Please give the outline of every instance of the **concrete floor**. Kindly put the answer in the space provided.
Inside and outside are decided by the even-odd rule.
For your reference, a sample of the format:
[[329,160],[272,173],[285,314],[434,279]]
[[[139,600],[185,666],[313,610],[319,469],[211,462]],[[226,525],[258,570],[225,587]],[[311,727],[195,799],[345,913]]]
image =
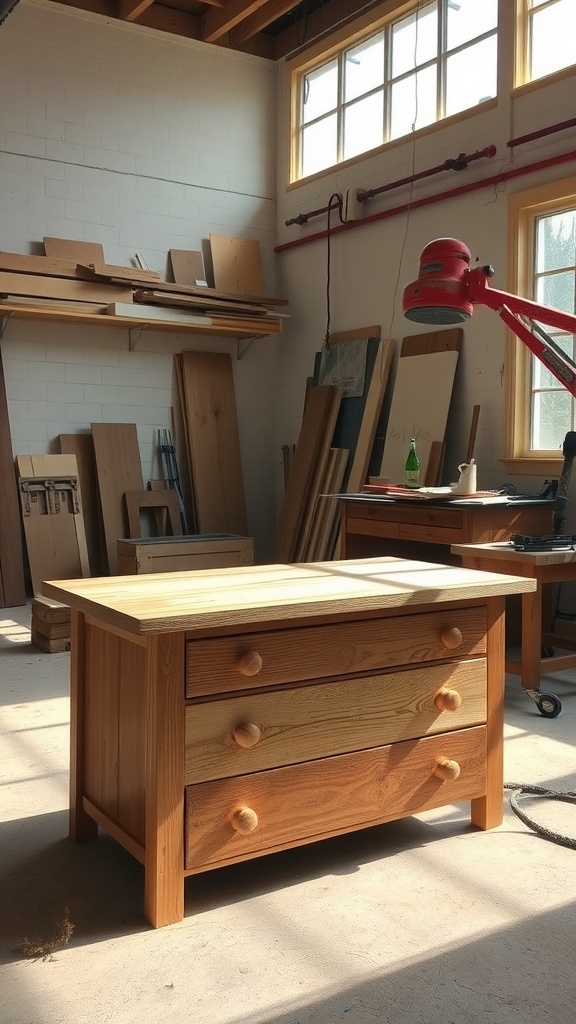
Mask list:
[[[96,843],[75,846],[67,838],[68,700],[68,655],[45,655],[29,645],[30,608],[0,609],[0,692],[2,708],[0,851],[0,1023],[10,1024],[136,1024],[192,1021],[202,1024],[474,1024],[566,1024],[574,1019],[576,940],[576,851],[543,839],[525,827],[507,805],[504,825],[487,833],[474,831],[467,822],[468,805],[459,805],[189,879],[186,884],[186,918],[179,924],[156,931],[147,927],[142,914],[143,875],[141,866],[104,834]],[[541,686],[559,694],[565,707],[559,719],[543,719],[512,676],[506,684],[506,781],[576,790],[576,673],[566,673]],[[524,804],[541,824],[576,838],[576,807],[540,799]],[[49,939],[67,907],[74,931],[68,945],[46,958],[25,959],[17,947],[26,939]]]

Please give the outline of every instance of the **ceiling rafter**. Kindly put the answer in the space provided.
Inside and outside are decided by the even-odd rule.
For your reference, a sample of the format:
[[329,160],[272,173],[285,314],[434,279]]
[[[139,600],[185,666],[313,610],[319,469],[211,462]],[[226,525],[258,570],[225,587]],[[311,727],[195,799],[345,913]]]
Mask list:
[[293,0],[268,0],[259,10],[243,19],[230,33],[230,41],[231,45],[244,42],[266,28],[278,19],[298,6]]
[[223,10],[210,11],[202,17],[202,39],[207,42],[214,42],[234,28],[245,19],[266,5],[267,0],[232,0]]

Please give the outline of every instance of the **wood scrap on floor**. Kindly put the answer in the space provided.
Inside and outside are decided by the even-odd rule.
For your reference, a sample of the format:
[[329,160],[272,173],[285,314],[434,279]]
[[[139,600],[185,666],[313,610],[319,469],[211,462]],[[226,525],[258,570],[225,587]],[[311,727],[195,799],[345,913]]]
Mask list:
[[144,491],[139,445],[136,425],[128,423],[93,423],[91,425],[106,551],[108,572],[114,576],[117,571],[117,540],[128,536],[128,526],[123,495],[127,491]]
[[153,523],[157,537],[178,536],[182,535],[182,528],[178,496],[174,490],[143,490],[125,492],[124,497],[126,505],[128,525],[128,538],[141,538],[149,533],[150,521],[146,525],[148,530],[143,533],[141,516],[143,512],[153,512]]
[[241,535],[248,534],[233,374],[230,354],[186,351],[174,357],[179,387],[185,431],[186,446],[196,513],[197,529],[202,533],[231,533]]
[[74,455],[18,455],[15,459],[21,511],[33,593],[36,597],[41,594],[42,582],[46,580],[82,578],[90,575],[76,459]]
[[47,653],[61,653],[70,649],[71,627],[71,621],[70,608],[52,599],[42,596],[37,596],[32,600],[31,617],[31,639],[32,645]]
[[0,607],[14,607],[24,605],[26,601],[23,559],[22,532],[18,491],[14,466],[2,355],[0,350],[0,546]]

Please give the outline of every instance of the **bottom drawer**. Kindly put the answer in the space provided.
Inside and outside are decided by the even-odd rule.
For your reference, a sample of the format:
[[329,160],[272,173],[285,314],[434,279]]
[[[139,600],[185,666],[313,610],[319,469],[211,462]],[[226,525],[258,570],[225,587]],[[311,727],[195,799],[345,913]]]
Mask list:
[[[235,778],[223,779],[186,787],[185,808],[185,870],[189,873],[227,864],[402,817],[430,808],[482,796],[486,791],[486,728],[481,726],[267,771]],[[448,759],[448,765],[438,766],[441,759]]]

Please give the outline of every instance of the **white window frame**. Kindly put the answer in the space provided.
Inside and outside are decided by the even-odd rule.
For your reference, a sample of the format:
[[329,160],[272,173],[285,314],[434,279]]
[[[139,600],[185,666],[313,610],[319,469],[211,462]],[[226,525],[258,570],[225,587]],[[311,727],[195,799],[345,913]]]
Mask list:
[[[365,21],[366,29],[335,37],[332,47],[308,52],[305,59],[297,58],[290,64],[291,86],[291,127],[290,184],[296,184],[376,152],[386,145],[396,143],[409,135],[391,139],[388,137],[390,118],[390,92],[394,84],[413,75],[414,68],[394,78],[385,75],[382,87],[384,91],[384,117],[382,144],[344,161],[343,154],[343,135],[344,111],[352,103],[357,103],[360,96],[345,104],[343,96],[343,68],[347,52],[380,33],[385,33],[385,62],[391,67],[390,49],[393,25],[425,9],[426,4],[410,2],[384,4],[391,12],[375,21]],[[303,82],[308,74],[332,62],[338,60],[338,96],[337,105],[332,112],[337,114],[338,124],[337,162],[305,177],[301,173],[303,119],[302,110]],[[446,69],[449,58],[492,36],[498,37],[498,26],[448,50],[446,43],[446,29],[449,0],[436,0],[440,13],[438,20],[438,44],[436,56],[418,66],[418,72],[437,64],[436,119],[428,125],[417,130],[416,134],[429,131],[440,123],[470,116],[472,112],[480,111],[497,102],[497,96],[452,115],[445,116]],[[373,89],[362,95],[369,96],[378,90]]]
[[[506,437],[504,462],[510,473],[527,473],[546,476],[552,476],[559,473],[562,465],[561,445],[563,438],[559,438],[559,449],[545,450],[531,448],[532,374],[532,356],[529,350],[512,332],[508,332],[506,355]],[[532,299],[535,277],[535,225],[539,217],[569,209],[576,209],[576,177],[512,195],[508,201],[509,292]]]

